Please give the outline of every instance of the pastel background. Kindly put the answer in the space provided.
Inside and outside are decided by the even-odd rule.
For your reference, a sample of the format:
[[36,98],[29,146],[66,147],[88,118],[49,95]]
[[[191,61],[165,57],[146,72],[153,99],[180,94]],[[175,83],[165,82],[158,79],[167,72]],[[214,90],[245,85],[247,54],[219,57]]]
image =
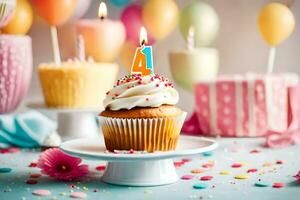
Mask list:
[[[206,1],[213,6],[219,14],[221,25],[220,31],[214,46],[219,49],[220,57],[220,73],[224,74],[233,73],[242,73],[250,71],[257,72],[265,72],[268,54],[268,47],[259,34],[256,23],[258,12],[263,5],[272,1],[264,0],[210,0]],[[33,79],[30,90],[24,102],[43,100],[37,75],[37,67],[39,63],[53,60],[51,43],[50,38],[50,31],[48,25],[36,15],[34,23],[29,33],[33,40],[33,60],[34,64]],[[275,64],[275,72],[289,71],[293,72],[300,73],[300,58],[299,54],[300,50],[300,28],[297,23],[300,18],[300,2],[295,0],[292,9],[296,19],[296,29],[289,39],[278,46]],[[185,48],[185,43],[177,27],[171,34],[154,45],[154,61],[155,71],[172,79],[169,68],[168,53],[173,50]],[[181,96],[179,104],[186,111],[191,112],[194,106],[194,99],[193,95],[177,86]],[[93,0],[92,4],[84,18],[94,18],[97,16],[99,1]],[[121,10],[108,4],[109,17],[115,19],[119,18]],[[60,43],[62,54],[68,54],[69,51],[61,36]],[[192,0],[177,0],[180,10]],[[120,78],[127,72],[121,67]],[[143,3],[143,0],[136,0],[137,3]],[[280,2],[286,2],[282,0]]]

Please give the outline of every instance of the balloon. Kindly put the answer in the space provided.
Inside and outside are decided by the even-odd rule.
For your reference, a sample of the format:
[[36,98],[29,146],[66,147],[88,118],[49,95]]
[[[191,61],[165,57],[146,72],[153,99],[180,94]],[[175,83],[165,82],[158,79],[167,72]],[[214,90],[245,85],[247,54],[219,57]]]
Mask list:
[[115,6],[118,7],[123,7],[127,5],[132,1],[130,0],[109,0],[109,4],[110,3]]
[[69,20],[70,21],[74,21],[82,17],[86,13],[90,6],[91,2],[91,0],[77,0],[76,8],[75,9],[72,15]]
[[148,30],[150,34],[154,36],[154,38],[158,39],[162,39],[168,35],[172,30],[174,30],[177,24],[179,15],[179,11],[177,6],[175,2],[172,0],[150,0],[144,5],[143,10],[143,20],[147,30]]
[[[124,25],[126,30],[126,34],[127,40],[130,40],[136,43],[136,46],[139,45],[139,38],[140,30],[143,25],[142,18],[142,7],[139,5],[129,5],[129,6],[125,8],[121,14],[121,21],[122,21]],[[149,33],[148,35],[148,44],[153,44],[155,40],[154,39]]]
[[265,40],[270,46],[274,46],[280,43],[289,37],[290,35],[293,31],[295,27],[295,20],[293,15],[289,8],[283,4],[279,3],[271,3],[263,7],[259,15],[258,20],[258,27],[261,34]]
[[131,70],[132,63],[133,61],[135,52],[137,47],[135,43],[133,41],[127,40],[123,45],[120,54],[121,61],[122,65],[128,70],[129,73]]
[[192,25],[195,29],[195,46],[199,47],[202,46],[208,46],[212,44],[212,43],[215,39],[218,33],[219,29],[219,19],[217,14],[214,8],[208,4],[204,2],[194,2],[189,5],[182,10],[179,22],[179,27],[182,34],[185,39],[187,39],[189,29]]
[[15,9],[16,5],[16,0],[0,0],[0,8],[1,12],[0,19],[0,28],[6,25],[11,18]]
[[33,12],[30,3],[27,1],[29,0],[17,0],[17,4],[16,9],[14,13],[12,18],[5,27],[2,28],[2,32],[4,33],[11,34],[20,34],[22,35],[27,33],[31,27],[33,22]]
[[39,15],[43,18],[52,26],[57,26],[62,24],[68,20],[70,18],[74,11],[77,3],[77,0],[32,0],[33,4],[35,7]]

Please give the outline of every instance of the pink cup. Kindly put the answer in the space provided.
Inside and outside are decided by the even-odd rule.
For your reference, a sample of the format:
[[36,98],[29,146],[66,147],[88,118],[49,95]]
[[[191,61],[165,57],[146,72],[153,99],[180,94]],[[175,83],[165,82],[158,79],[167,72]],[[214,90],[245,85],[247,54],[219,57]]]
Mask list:
[[17,108],[21,101],[24,97],[29,87],[32,73],[32,53],[31,38],[28,36],[4,35],[0,35],[0,114],[7,113],[13,111]]

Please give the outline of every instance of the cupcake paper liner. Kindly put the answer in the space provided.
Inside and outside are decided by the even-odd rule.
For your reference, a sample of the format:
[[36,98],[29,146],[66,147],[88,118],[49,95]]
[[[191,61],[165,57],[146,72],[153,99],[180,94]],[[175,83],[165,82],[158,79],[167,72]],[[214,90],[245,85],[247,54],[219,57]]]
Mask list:
[[175,117],[158,118],[144,119],[130,119],[116,118],[104,117],[100,116],[99,121],[101,125],[105,141],[106,148],[110,151],[117,150],[128,150],[133,149],[133,150],[153,152],[154,151],[163,151],[174,150],[176,147],[182,126],[186,116],[186,111],[180,115]]

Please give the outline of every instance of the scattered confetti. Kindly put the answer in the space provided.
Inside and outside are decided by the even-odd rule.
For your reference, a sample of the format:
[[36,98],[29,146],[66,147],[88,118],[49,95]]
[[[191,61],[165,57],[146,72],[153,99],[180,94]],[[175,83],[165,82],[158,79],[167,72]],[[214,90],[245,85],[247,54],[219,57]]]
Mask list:
[[99,189],[95,188],[94,187],[93,192],[99,192]]
[[276,164],[280,165],[284,163],[284,161],[282,160],[278,160],[277,159]]
[[201,169],[203,168],[199,168],[197,169],[193,169],[192,168],[191,173],[196,174],[202,173],[206,171],[207,170]]
[[186,163],[191,161],[191,159],[189,158],[185,158],[181,160],[183,161],[181,162]]
[[87,194],[86,196],[86,193],[82,192],[72,192],[70,195],[71,198],[77,198],[82,199],[86,198]]
[[230,166],[233,168],[239,168],[243,166],[243,164],[241,163],[235,163]]
[[271,162],[267,162],[262,165],[264,167],[271,167],[273,164]]
[[198,184],[194,184],[193,187],[195,189],[206,189],[208,186],[206,184],[202,183],[196,183]]
[[46,196],[51,195],[51,192],[48,190],[40,189],[39,190],[35,190],[31,193],[34,195],[41,196]]
[[272,187],[275,188],[281,188],[285,186],[285,184],[284,183],[276,182],[278,183],[274,183]]
[[220,175],[227,175],[231,174],[231,172],[226,170],[224,170],[220,172]]
[[28,177],[33,178],[37,178],[41,177],[41,174],[36,173],[34,174],[30,174],[30,176]]
[[15,147],[12,147],[8,148],[0,149],[0,154],[13,153],[15,153],[20,152],[20,148]]
[[37,184],[38,182],[39,181],[32,179],[30,179],[26,181],[26,184]]
[[0,173],[8,173],[12,171],[12,169],[7,167],[3,168],[0,168]]
[[255,149],[254,149],[249,152],[253,154],[256,153],[260,153],[262,151]]
[[213,179],[213,176],[203,176],[199,178],[201,179],[199,180],[204,181],[208,181]]
[[247,174],[239,174],[234,177],[236,179],[245,180],[243,179],[248,179],[250,176]]
[[207,152],[202,153],[203,156],[208,157],[213,156],[213,152],[211,151]]
[[214,162],[207,162],[209,163],[205,163],[201,166],[204,168],[213,168],[215,164]]
[[258,171],[256,168],[250,168],[252,169],[248,169],[247,172],[248,173],[254,173]]
[[183,164],[184,166],[184,162],[180,161],[175,161],[174,164],[175,167],[178,168],[182,166]]
[[256,182],[255,185],[257,187],[266,187],[270,186],[270,184],[265,182]]
[[194,175],[184,175],[180,178],[183,180],[189,180],[194,178]]
[[33,162],[31,162],[28,166],[29,167],[33,167],[31,168],[37,167],[37,163]]
[[106,165],[98,165],[96,168],[96,170],[100,171],[104,171],[106,169]]

